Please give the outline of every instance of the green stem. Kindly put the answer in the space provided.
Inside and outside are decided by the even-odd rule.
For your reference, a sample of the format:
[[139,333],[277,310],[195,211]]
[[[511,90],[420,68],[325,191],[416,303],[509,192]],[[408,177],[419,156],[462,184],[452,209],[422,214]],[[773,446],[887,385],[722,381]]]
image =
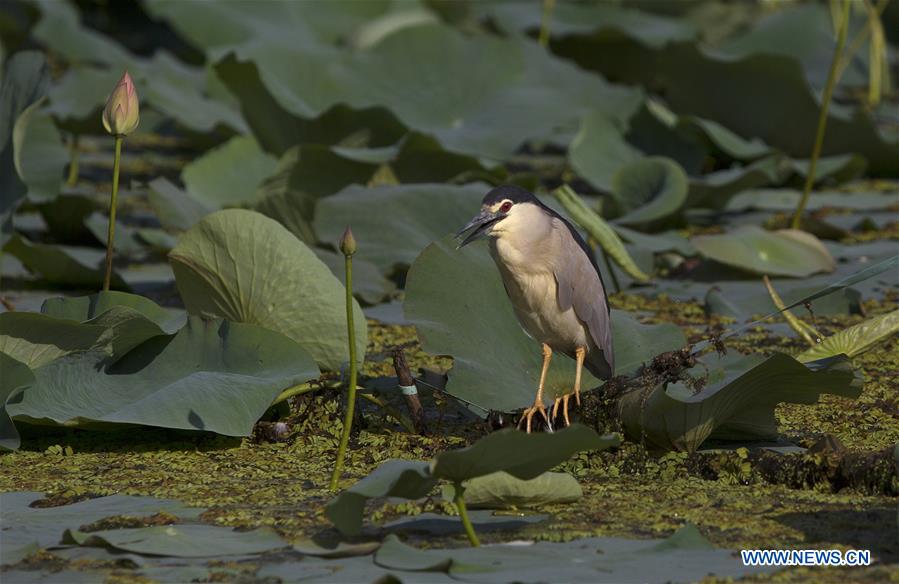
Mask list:
[[339,383],[328,382],[324,383],[314,382],[306,382],[288,388],[282,391],[273,401],[271,405],[275,405],[295,396],[302,395],[321,389],[333,389],[339,386]]
[[791,222],[791,229],[799,229],[801,224],[801,218],[804,211],[814,183],[817,163],[823,144],[829,107],[833,91],[836,84],[838,67],[846,40],[850,14],[850,0],[843,0],[842,18],[838,31],[837,42],[831,64],[823,96],[818,122],[816,136],[802,195]]
[[110,287],[112,268],[115,228],[117,199],[119,178],[121,151],[124,136],[120,135],[115,135],[115,153],[113,174],[112,191],[109,209],[109,218],[105,267],[103,286],[103,291],[108,291]]
[[348,393],[348,399],[343,429],[340,441],[336,460],[330,483],[330,490],[336,490],[341,475],[348,442],[354,417],[356,394],[357,370],[352,287],[352,254],[345,255],[346,291],[346,307],[348,334],[348,344],[350,364],[350,371]]
[[548,47],[550,36],[550,32],[551,18],[555,3],[555,0],[543,0],[543,8],[541,21],[541,25],[538,42],[543,47]]
[[67,175],[66,185],[70,187],[74,186],[77,184],[79,173],[79,163],[80,153],[78,148],[79,142],[79,134],[73,134],[70,142],[69,149],[70,158],[68,176]]
[[459,513],[466,534],[472,546],[476,547],[480,546],[479,540],[467,513],[467,508],[464,499],[464,488],[460,482],[453,484],[454,492],[454,503]]

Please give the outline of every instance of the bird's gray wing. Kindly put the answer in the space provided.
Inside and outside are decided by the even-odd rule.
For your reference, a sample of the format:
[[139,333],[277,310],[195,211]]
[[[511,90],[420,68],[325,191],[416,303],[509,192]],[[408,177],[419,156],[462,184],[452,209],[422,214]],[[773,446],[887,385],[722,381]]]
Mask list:
[[600,373],[602,377],[608,378],[614,370],[614,359],[610,316],[606,292],[596,266],[587,255],[585,251],[573,237],[568,237],[567,227],[563,225],[556,231],[560,247],[554,263],[554,274],[558,287],[558,304],[563,311],[573,307],[576,315],[586,326],[590,336],[598,349],[602,350],[602,359],[597,355],[588,353],[588,361],[595,367],[590,367],[591,371]]

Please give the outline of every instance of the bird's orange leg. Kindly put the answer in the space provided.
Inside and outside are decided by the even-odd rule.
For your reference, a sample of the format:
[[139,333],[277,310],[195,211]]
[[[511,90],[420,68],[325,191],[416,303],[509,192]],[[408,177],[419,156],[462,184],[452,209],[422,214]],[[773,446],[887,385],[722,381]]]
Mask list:
[[549,418],[543,402],[543,391],[548,370],[552,355],[552,350],[545,342],[542,346],[543,350],[543,362],[541,374],[535,401],[533,406],[525,409],[519,422],[519,428],[523,422],[526,422],[526,429],[527,433],[531,433],[532,419],[535,413],[540,413],[549,426]]
[[573,392],[559,397],[554,402],[552,412],[552,418],[555,420],[560,402],[561,403],[565,426],[569,426],[570,422],[568,412],[568,403],[572,393],[574,394],[577,405],[580,405],[579,394],[581,382],[583,364],[585,360],[586,350],[585,348],[580,347],[576,349],[576,372],[574,388]]
[[580,406],[579,394],[581,382],[582,371],[586,354],[586,350],[583,346],[576,349],[576,372],[574,390],[576,405]]

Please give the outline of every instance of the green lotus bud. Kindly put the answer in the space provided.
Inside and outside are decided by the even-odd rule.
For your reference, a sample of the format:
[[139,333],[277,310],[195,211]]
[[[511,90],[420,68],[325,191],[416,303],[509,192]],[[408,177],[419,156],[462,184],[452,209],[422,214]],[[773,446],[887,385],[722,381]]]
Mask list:
[[125,136],[133,132],[139,124],[139,106],[138,97],[131,77],[126,71],[107,100],[102,116],[103,125],[107,132],[113,135]]
[[348,226],[341,238],[339,245],[340,251],[346,256],[352,256],[356,251],[357,245],[351,230]]

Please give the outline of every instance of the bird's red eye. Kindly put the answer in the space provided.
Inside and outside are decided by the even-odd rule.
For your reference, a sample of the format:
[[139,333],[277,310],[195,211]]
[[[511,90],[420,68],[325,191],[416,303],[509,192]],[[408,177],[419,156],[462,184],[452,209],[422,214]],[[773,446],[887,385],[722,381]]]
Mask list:
[[501,205],[500,210],[501,212],[506,213],[511,209],[513,204],[511,202],[507,201]]

